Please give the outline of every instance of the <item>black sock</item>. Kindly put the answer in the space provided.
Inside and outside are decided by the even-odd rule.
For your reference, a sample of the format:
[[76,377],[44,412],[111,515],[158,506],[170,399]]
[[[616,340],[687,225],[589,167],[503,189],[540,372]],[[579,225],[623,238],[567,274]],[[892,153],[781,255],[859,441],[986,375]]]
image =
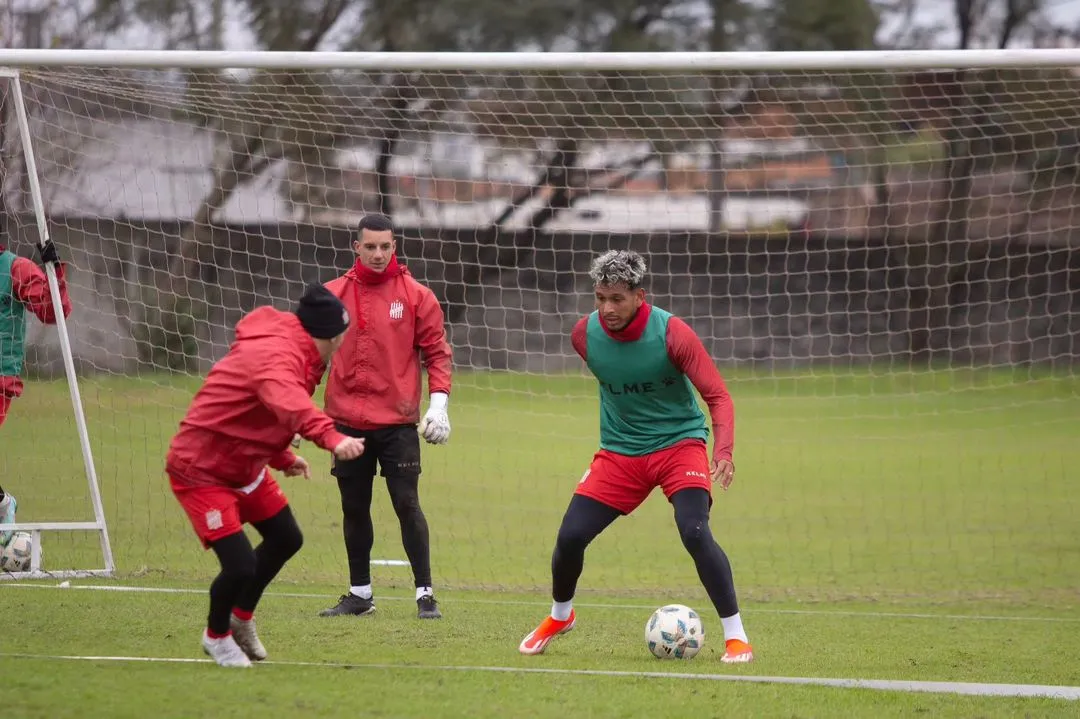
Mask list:
[[720,617],[724,618],[732,616],[739,611],[730,563],[726,554],[714,539],[709,526],[709,495],[705,489],[685,489],[675,493],[671,499],[675,512],[675,519],[684,545],[694,561],[700,579]]
[[399,521],[403,548],[410,563],[414,576],[415,587],[432,587],[432,576],[430,564],[430,540],[428,523],[419,503],[418,492],[418,475],[387,477],[387,485],[392,504]]
[[551,561],[552,571],[552,594],[554,601],[561,602],[571,601],[575,593],[577,582],[583,570],[584,555],[587,547],[598,535],[620,516],[621,512],[596,500],[579,495],[573,495],[559,529]]
[[0,487],[0,502],[1,502],[5,499],[6,495],[2,487]]
[[270,518],[253,525],[264,539],[254,551],[255,559],[255,569],[254,576],[243,588],[234,606],[242,611],[253,612],[266,588],[289,560],[299,551],[303,543],[303,536],[290,507],[286,506],[282,511]]
[[208,617],[208,629],[216,635],[221,636],[229,632],[231,612],[241,594],[256,575],[256,556],[245,534],[241,531],[223,538],[213,543],[212,547],[221,564],[221,571],[210,586],[210,605]]

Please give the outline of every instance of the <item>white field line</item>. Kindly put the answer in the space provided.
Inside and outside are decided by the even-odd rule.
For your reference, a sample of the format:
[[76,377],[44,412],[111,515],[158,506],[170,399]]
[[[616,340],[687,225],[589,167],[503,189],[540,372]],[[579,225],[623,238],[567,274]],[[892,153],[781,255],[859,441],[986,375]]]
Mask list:
[[[784,609],[756,606],[748,611],[753,613],[822,616],[976,621],[1075,623],[1080,623],[1080,616],[1068,617],[1047,617],[1015,615],[976,615],[888,612],[845,610]],[[60,589],[144,593],[187,594],[207,594],[207,589],[98,584],[74,584],[67,582],[55,584],[12,582],[0,584],[0,588],[15,587],[45,589]],[[452,593],[449,601],[462,604],[481,604],[503,606],[523,606],[548,607],[548,602],[542,601],[466,598],[454,599]],[[575,606],[585,608],[624,610],[654,610],[655,606],[642,604],[596,603],[584,601],[575,602]],[[335,599],[336,595],[313,593],[267,591],[263,596],[304,599]],[[414,602],[414,597],[379,595],[378,600]]]
[[[964,695],[994,697],[1045,698],[1080,700],[1080,687],[1019,684],[1004,684],[804,677],[766,676],[677,672],[657,672],[494,666],[414,665],[398,665],[383,663],[355,663],[287,661],[265,661],[259,665],[294,667],[314,667],[336,669],[371,669],[395,671],[482,672],[492,673],[596,676],[623,678],[672,679],[687,680],[820,686],[834,688]],[[0,658],[57,661],[156,663],[213,664],[209,659],[156,657],[72,655],[46,655],[19,653],[0,653]]]

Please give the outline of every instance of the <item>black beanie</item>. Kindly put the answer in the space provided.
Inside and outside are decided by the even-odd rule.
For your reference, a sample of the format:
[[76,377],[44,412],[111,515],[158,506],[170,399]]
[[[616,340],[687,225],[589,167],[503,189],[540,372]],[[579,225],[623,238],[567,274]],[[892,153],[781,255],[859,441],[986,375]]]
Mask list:
[[312,284],[307,287],[295,312],[304,328],[312,337],[320,339],[331,339],[341,334],[348,328],[350,321],[348,313],[342,302],[329,290],[321,284]]

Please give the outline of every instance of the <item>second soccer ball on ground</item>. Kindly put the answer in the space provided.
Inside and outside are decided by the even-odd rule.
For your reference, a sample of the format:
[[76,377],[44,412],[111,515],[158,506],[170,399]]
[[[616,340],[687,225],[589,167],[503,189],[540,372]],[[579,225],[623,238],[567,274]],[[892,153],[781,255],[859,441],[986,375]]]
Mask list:
[[698,613],[686,606],[678,604],[670,604],[659,608],[652,614],[645,627],[645,638],[647,647],[654,656],[661,659],[691,659],[703,648],[705,638],[704,628]]
[[0,553],[0,571],[15,573],[28,571],[31,565],[32,537],[31,533],[26,531],[17,531],[12,536],[10,540]]

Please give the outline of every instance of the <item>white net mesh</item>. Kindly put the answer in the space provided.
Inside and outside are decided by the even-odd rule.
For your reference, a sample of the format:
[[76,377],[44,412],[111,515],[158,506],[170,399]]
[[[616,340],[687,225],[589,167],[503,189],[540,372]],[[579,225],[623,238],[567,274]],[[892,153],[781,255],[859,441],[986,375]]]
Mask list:
[[[289,308],[305,282],[332,279],[351,266],[350,228],[364,212],[387,212],[402,229],[399,257],[443,302],[456,363],[449,446],[424,450],[422,501],[431,525],[436,583],[461,587],[545,588],[555,528],[598,440],[595,389],[569,344],[569,330],[593,302],[585,269],[594,254],[612,247],[635,247],[650,260],[650,298],[694,326],[727,378],[737,412],[737,484],[715,504],[713,525],[745,597],[922,597],[1077,598],[1080,533],[1069,473],[1079,459],[1076,362],[1080,355],[1080,223],[1075,215],[1080,81],[1074,68],[864,72],[711,73],[589,72],[129,71],[71,67],[21,72],[53,239],[72,267],[72,339],[119,570],[184,580],[212,573],[161,472],[168,441],[207,367],[224,352],[240,314],[263,302]],[[53,329],[33,325],[30,334],[29,385],[2,431],[3,487],[20,497],[20,520],[88,519],[90,508]],[[698,585],[659,493],[590,548],[582,589],[635,593]],[[336,490],[323,452],[306,446],[318,479],[285,484],[308,540],[287,578],[323,585],[347,581]],[[36,234],[18,140],[9,122],[5,152],[9,245],[29,257]],[[375,502],[375,583],[411,585],[393,511],[381,486]],[[50,556],[97,566],[96,543],[56,537]]]

